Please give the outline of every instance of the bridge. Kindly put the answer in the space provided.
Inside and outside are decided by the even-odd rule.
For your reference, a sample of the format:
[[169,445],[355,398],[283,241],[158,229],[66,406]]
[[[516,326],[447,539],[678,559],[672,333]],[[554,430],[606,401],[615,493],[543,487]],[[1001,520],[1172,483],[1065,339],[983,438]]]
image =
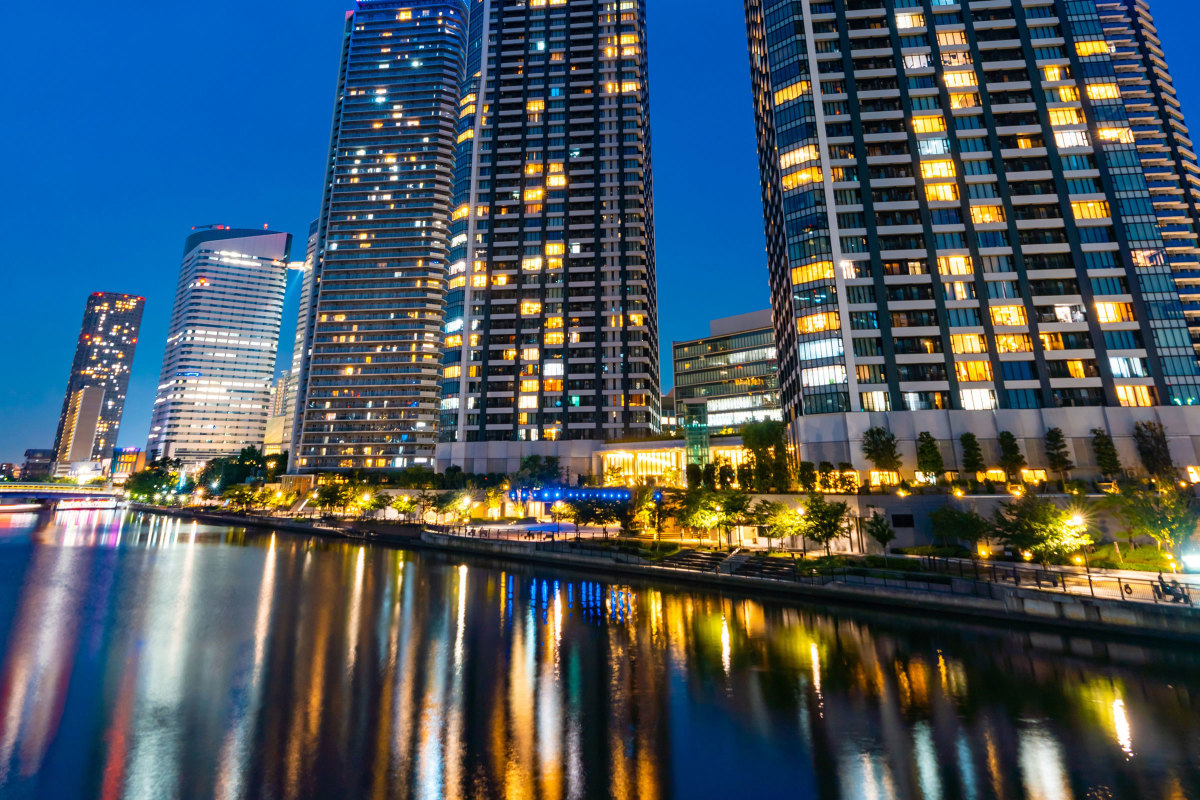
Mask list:
[[58,483],[36,483],[0,482],[0,512],[6,511],[9,506],[26,509],[30,506],[68,508],[103,508],[114,507],[120,495],[120,491],[109,487],[87,486]]

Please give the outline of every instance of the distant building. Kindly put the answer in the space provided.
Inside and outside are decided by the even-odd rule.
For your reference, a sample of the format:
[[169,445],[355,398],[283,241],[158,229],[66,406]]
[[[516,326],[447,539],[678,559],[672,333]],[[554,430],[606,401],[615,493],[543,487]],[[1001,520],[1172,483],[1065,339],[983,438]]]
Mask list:
[[[53,451],[59,461],[94,461],[108,458],[117,440],[131,369],[139,334],[145,300],[138,296],[97,291],[88,297],[57,430]],[[83,419],[76,415],[75,420],[84,424],[69,430],[72,404],[80,399],[79,392],[86,388],[99,389],[100,402],[93,417],[90,405]],[[87,395],[89,402],[98,397],[94,391]],[[65,447],[64,438],[69,435],[73,441]],[[79,458],[67,458],[67,449]]]
[[46,477],[50,474],[51,466],[54,460],[54,450],[48,449],[27,449],[25,453],[25,460],[21,472],[22,480],[34,480]]
[[94,445],[97,438],[105,403],[105,389],[101,386],[86,386],[75,391],[69,399],[67,411],[58,446],[55,451],[55,463],[63,469],[72,464],[96,461],[100,460],[94,453]]
[[0,480],[7,481],[14,481],[19,479],[20,475],[20,468],[14,463],[0,463]]
[[277,378],[271,389],[270,412],[261,449],[265,455],[276,455],[286,450],[290,444],[289,410],[295,409],[291,373],[285,373]]
[[190,468],[215,457],[236,453],[246,446],[261,446],[265,435],[280,329],[291,235],[268,230],[234,229],[222,225],[198,228],[186,240],[152,420],[147,450],[149,459],[176,458]]
[[145,469],[146,461],[146,452],[140,448],[132,447],[115,448],[109,471],[111,479],[114,485],[120,485],[125,483],[131,475]]
[[779,398],[778,367],[770,309],[711,321],[709,337],[673,343],[675,412],[680,426],[699,425],[706,427],[711,435],[735,434],[747,422],[782,419]]
[[676,411],[676,393],[674,387],[662,398],[661,421],[661,432],[665,435],[673,435],[677,432],[678,422]]

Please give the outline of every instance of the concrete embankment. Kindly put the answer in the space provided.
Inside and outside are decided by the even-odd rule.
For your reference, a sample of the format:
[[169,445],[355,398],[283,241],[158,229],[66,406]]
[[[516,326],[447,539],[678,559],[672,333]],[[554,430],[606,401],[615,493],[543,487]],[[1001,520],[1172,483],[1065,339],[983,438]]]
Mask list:
[[821,578],[791,581],[660,566],[630,554],[576,547],[568,543],[483,539],[436,533],[416,526],[367,523],[359,527],[326,527],[306,521],[172,509],[134,507],[139,510],[224,525],[255,527],[305,535],[344,539],[445,553],[453,553],[552,566],[584,572],[672,582],[729,592],[818,602],[850,604],[933,618],[952,618],[1057,630],[1083,635],[1200,642],[1200,609],[1171,605],[1121,601],[1020,588],[1002,584],[955,579],[949,591],[934,592]]

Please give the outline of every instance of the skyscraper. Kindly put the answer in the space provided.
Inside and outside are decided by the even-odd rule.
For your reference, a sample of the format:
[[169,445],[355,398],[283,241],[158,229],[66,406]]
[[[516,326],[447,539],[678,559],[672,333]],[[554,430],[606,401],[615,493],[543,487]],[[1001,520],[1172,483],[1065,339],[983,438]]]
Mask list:
[[588,465],[592,443],[617,436],[647,434],[658,431],[660,392],[647,70],[645,1],[553,0],[542,3],[473,2],[465,81],[458,98],[458,147],[443,360],[439,466],[457,465],[469,472],[513,471],[525,455],[555,456]]
[[[1014,0],[977,7],[923,3],[901,8],[875,0],[850,0],[843,5],[746,1],[772,294],[784,409],[799,443],[835,423],[810,416],[842,412],[890,412],[887,424],[899,428],[918,423],[900,413],[926,410],[993,411],[996,425],[1107,424],[1103,408],[1200,404],[1200,377],[1169,263],[1170,220],[1155,215],[1157,177],[1140,153],[1096,2]],[[1019,415],[1006,411],[1097,408],[1089,413]],[[946,430],[974,423],[956,416]],[[843,436],[865,423],[846,421]]]
[[298,440],[299,432],[298,424],[302,419],[301,409],[305,401],[305,393],[300,381],[309,345],[307,333],[315,284],[315,269],[318,247],[319,221],[315,220],[309,226],[304,261],[291,263],[288,269],[298,271],[300,283],[300,295],[297,308],[297,316],[290,367],[288,375],[286,405],[284,411],[282,447],[291,454],[296,452],[295,444]]
[[[145,302],[144,298],[125,294],[97,292],[88,297],[55,439],[54,450],[56,459],[67,461],[67,450],[73,450],[76,455],[88,454],[83,460],[96,461],[108,459],[116,443]],[[80,391],[89,388],[102,389],[103,397],[98,407],[98,418],[85,423],[85,428],[94,431],[89,442],[82,442],[74,435],[72,447],[63,448],[69,420],[79,416],[70,414],[73,399],[78,403]]]
[[305,395],[292,466],[305,471],[359,468],[395,468],[433,464],[438,394],[439,356],[458,115],[458,88],[463,76],[467,14],[466,0],[358,0],[358,10],[347,15],[314,269],[299,381]]
[[1097,0],[1100,19],[1112,53],[1112,62],[1151,193],[1167,253],[1180,292],[1194,347],[1200,352],[1200,252],[1197,245],[1197,233],[1200,229],[1200,171],[1190,136],[1148,4],[1143,0]]
[[175,457],[191,467],[214,457],[236,453],[245,446],[260,447],[264,439],[279,338],[291,235],[267,230],[233,229],[223,225],[198,227],[186,240],[147,446],[150,460]]

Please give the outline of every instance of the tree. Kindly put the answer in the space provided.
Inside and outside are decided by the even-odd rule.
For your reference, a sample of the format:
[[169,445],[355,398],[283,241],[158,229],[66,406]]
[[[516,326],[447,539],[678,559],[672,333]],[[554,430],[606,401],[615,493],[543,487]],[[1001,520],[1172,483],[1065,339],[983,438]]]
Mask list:
[[1070,457],[1068,448],[1063,431],[1057,427],[1050,427],[1045,434],[1044,445],[1048,465],[1052,471],[1059,473],[1064,483],[1069,477],[1069,473],[1075,466]]
[[1100,427],[1091,430],[1093,451],[1098,468],[1102,476],[1110,479],[1120,474],[1123,470],[1121,462],[1114,443],[1109,433]]
[[1173,483],[1164,482],[1153,485],[1128,488],[1122,488],[1120,492],[1108,495],[1103,502],[1125,525],[1131,540],[1139,536],[1151,537],[1160,548],[1176,554],[1180,546],[1193,536],[1200,521],[1194,498],[1190,490],[1182,490]]
[[514,477],[513,483],[518,486],[541,486],[561,482],[562,472],[558,457],[544,457],[537,455],[532,455],[522,459],[519,470]]
[[316,500],[313,504],[320,508],[327,509],[338,507],[343,507],[343,493],[339,484],[326,484],[318,487]]
[[1134,442],[1143,466],[1152,478],[1174,481],[1178,475],[1170,452],[1164,428],[1160,422],[1140,421],[1135,424],[1133,431]]
[[685,468],[687,488],[694,490],[699,489],[703,484],[703,469],[700,464],[688,463]]
[[755,505],[752,512],[756,522],[767,536],[769,542],[786,537],[800,535],[803,528],[803,515],[796,509],[790,508],[786,504],[763,500]]
[[981,447],[975,434],[967,432],[962,434],[959,438],[962,452],[962,470],[971,476],[986,469]]
[[719,497],[710,491],[689,492],[683,501],[683,522],[686,527],[703,531],[706,539],[711,531],[719,527],[722,522],[722,512]]
[[1000,449],[1000,456],[997,464],[1003,470],[1010,481],[1015,481],[1021,471],[1027,464],[1026,460],[1021,451],[1019,443],[1014,435],[1008,431],[1001,431],[998,435],[997,439]]
[[731,489],[735,480],[735,471],[729,460],[725,458],[720,458],[715,461],[716,469],[716,479],[717,487],[722,491],[726,491]]
[[844,502],[827,502],[821,494],[813,494],[805,501],[802,530],[802,536],[826,548],[827,555],[831,555],[831,542],[846,534],[846,522],[848,511],[848,504]]
[[500,510],[503,508],[505,493],[500,487],[490,487],[485,490],[485,498],[484,502],[489,516],[494,516],[498,518]]
[[972,510],[963,510],[948,505],[937,509],[929,514],[934,539],[944,545],[956,541],[965,541],[969,543],[973,554],[977,551],[979,542],[989,539],[993,534],[993,529],[988,520]]
[[899,472],[902,466],[902,461],[898,453],[896,438],[891,432],[884,428],[876,426],[868,429],[864,432],[861,445],[864,456],[874,465],[877,470],[885,472]]
[[1019,551],[1027,551],[1038,557],[1043,563],[1047,563],[1051,557],[1076,551],[1091,544],[1092,540],[1086,533],[1086,526],[1077,524],[1074,516],[1053,503],[1034,494],[1027,494],[996,509],[993,515],[993,523],[997,536],[1004,542]]
[[836,490],[840,493],[847,494],[854,493],[857,488],[856,474],[852,463],[846,462],[839,462],[837,466],[836,481]]
[[403,518],[408,519],[417,507],[414,498],[408,495],[397,495],[391,499],[391,506]]
[[[767,420],[759,422],[753,422],[743,426],[741,433],[744,446],[752,454],[754,462],[754,490],[761,492],[773,490],[779,492],[787,491],[790,483],[790,473],[786,448],[786,426],[781,421]],[[742,487],[750,489],[746,484]]]
[[718,497],[720,514],[720,523],[726,534],[726,543],[732,548],[731,534],[733,528],[753,524],[754,518],[751,509],[752,498],[747,492],[735,490],[724,492]]
[[822,491],[831,492],[836,490],[834,472],[835,474],[835,468],[832,462],[823,461],[818,464],[817,469],[819,480],[819,484]]
[[884,515],[874,513],[865,521],[864,528],[870,537],[880,544],[883,551],[886,565],[888,544],[896,538],[896,533]]
[[930,432],[924,431],[918,434],[917,445],[917,469],[927,475],[941,476],[945,471],[944,459],[937,441]]
[[737,483],[740,488],[748,491],[756,488],[755,472],[757,463],[756,458],[750,457],[743,460],[736,469]]
[[797,480],[802,491],[809,493],[816,491],[817,487],[817,472],[814,464],[808,461],[804,461],[800,463],[797,475]]

